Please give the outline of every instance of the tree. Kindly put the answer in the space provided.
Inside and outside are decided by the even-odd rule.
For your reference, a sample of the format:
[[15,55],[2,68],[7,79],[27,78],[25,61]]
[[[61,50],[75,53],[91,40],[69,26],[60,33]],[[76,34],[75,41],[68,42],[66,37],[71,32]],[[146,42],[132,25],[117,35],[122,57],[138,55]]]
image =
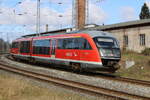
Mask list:
[[142,5],[140,16],[139,14],[140,19],[149,19],[150,17],[150,12],[148,7],[146,3],[144,3],[143,7]]

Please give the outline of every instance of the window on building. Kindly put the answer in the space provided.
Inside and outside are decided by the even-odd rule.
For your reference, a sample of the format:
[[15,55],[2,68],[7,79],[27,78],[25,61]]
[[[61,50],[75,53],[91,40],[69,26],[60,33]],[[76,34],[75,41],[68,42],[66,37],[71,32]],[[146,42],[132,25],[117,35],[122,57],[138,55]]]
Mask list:
[[86,39],[82,38],[67,38],[65,39],[59,39],[58,42],[58,49],[91,49],[91,47],[89,43]]
[[22,41],[20,44],[20,53],[30,53],[30,41]]
[[13,42],[12,44],[12,48],[18,48],[19,44],[18,42]]
[[124,45],[127,46],[128,46],[128,36],[126,35],[124,35]]
[[50,40],[46,39],[48,40],[34,40],[33,43],[33,54],[38,54],[49,55],[50,53]]
[[143,46],[145,45],[145,34],[140,34],[139,37],[140,41],[140,45]]

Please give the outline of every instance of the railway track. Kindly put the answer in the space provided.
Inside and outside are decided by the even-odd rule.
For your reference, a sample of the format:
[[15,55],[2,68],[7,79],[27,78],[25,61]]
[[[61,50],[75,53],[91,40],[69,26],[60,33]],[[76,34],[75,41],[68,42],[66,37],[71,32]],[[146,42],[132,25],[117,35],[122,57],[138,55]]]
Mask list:
[[0,57],[1,55],[10,54],[6,52],[7,53],[4,53],[0,52]]
[[[98,86],[94,86],[86,84],[85,84],[78,82],[68,80],[54,77],[46,75],[47,74],[40,74],[35,72],[24,70],[26,69],[22,69],[14,67],[13,67],[10,65],[5,64],[2,62],[0,62],[0,69],[15,73],[25,76],[36,79],[48,82],[54,83],[59,85],[63,85],[64,86],[72,89],[76,89],[98,95],[103,95],[114,98],[119,99],[127,99],[134,100],[132,99],[136,100],[134,99],[141,100],[150,100],[150,98],[148,97],[141,96],[127,93],[126,92],[118,91],[113,90],[99,87]],[[144,85],[146,83],[139,83]]]
[[[102,74],[101,72],[100,74],[97,74],[97,76],[94,77],[103,78],[103,79],[115,80],[115,81],[119,81],[119,82],[127,82],[132,84],[137,84],[137,85],[144,85],[144,86],[147,86],[150,87],[150,81],[138,80],[137,79],[125,78],[125,77],[116,76],[116,75],[108,75],[108,74]],[[95,73],[92,73],[93,75],[95,75]],[[11,61],[12,59],[9,58]],[[91,74],[89,73],[86,75]],[[8,57],[7,57],[8,58]],[[79,74],[80,74],[80,73]]]
[[99,74],[99,76],[96,76],[94,77],[106,79],[113,80],[120,82],[127,82],[133,84],[146,86],[150,87],[150,81],[139,80],[130,78],[123,77],[112,75],[103,74]]

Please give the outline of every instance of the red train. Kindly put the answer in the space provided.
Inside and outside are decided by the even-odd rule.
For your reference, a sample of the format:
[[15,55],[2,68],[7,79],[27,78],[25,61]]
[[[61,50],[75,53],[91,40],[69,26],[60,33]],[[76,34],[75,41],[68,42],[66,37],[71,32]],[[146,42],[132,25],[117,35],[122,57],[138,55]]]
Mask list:
[[20,59],[27,60],[33,62],[38,62],[51,63],[56,64],[65,65],[72,68],[74,70],[92,70],[101,71],[114,72],[119,68],[118,65],[119,60],[120,62],[121,55],[119,45],[117,40],[110,34],[105,32],[99,31],[91,31],[86,30],[82,31],[74,32],[70,33],[50,34],[45,35],[28,37],[24,37],[17,39],[12,42],[11,54],[14,59]]

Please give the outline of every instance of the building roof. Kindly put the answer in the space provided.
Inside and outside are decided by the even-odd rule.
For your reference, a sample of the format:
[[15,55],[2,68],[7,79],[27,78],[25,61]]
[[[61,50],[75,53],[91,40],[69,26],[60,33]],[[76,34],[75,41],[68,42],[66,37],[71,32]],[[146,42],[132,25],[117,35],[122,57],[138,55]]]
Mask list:
[[[52,33],[50,34],[54,33],[52,34],[57,33],[62,33],[67,32],[65,31],[69,28],[65,28],[65,29],[54,30],[52,31],[44,32],[40,33],[40,35],[48,34]],[[23,37],[28,37],[37,36],[38,34],[34,33],[36,34],[30,34],[22,36]]]
[[148,25],[150,26],[150,19],[144,19],[142,20],[138,20],[126,22],[118,23],[117,24],[105,25],[96,27],[93,29],[98,29],[103,31],[108,30],[117,29],[124,28],[128,28],[140,26],[147,26],[145,25],[149,26]]
[[[143,26],[150,26],[150,19],[144,19],[142,20],[138,20],[126,22],[119,23],[115,24],[107,25],[103,25],[99,26],[95,25],[95,27],[89,27],[85,28],[85,30],[88,29],[95,30],[99,30],[103,31],[112,30],[125,28],[129,28]],[[64,33],[70,28],[66,28],[64,29],[56,30],[47,32],[39,33],[42,35],[51,34]],[[37,34],[28,34],[30,35],[21,36],[24,37],[28,37],[37,36]]]

